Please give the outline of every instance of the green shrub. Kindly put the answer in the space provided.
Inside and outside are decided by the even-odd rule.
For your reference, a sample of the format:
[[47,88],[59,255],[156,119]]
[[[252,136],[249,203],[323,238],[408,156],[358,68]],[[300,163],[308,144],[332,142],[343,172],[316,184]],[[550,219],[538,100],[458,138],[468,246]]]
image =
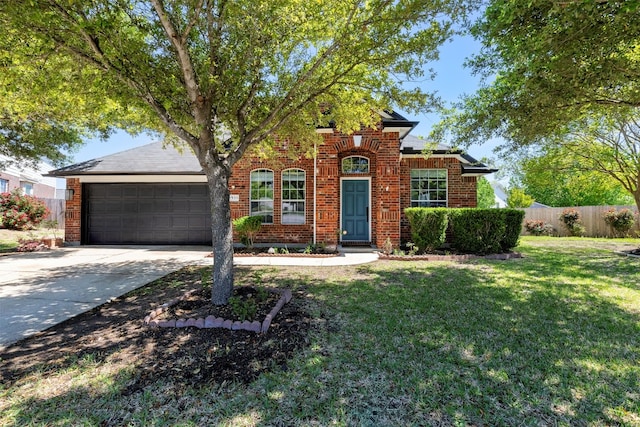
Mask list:
[[16,189],[11,192],[7,192],[0,194],[0,219],[3,226],[8,229],[19,230],[25,230],[32,229],[39,225],[49,213],[49,210],[43,202],[33,197],[22,194],[22,189]]
[[503,209],[502,211],[504,216],[505,226],[505,230],[503,238],[501,241],[501,246],[503,251],[509,251],[517,246],[522,228],[522,224],[525,214],[524,210],[514,209]]
[[505,236],[506,229],[504,209],[491,209],[461,208],[450,210],[450,218],[453,237],[452,246],[461,252],[477,254],[485,254],[498,253],[502,251],[502,242]]
[[626,236],[633,227],[635,222],[634,214],[628,209],[622,209],[619,211],[617,211],[613,208],[604,213],[604,220],[611,228],[615,236],[622,237]]
[[421,250],[428,252],[435,250],[445,242],[448,223],[448,210],[445,208],[408,208],[404,211],[409,221],[413,243]]
[[582,236],[585,232],[585,228],[582,224],[581,217],[580,213],[576,209],[568,208],[564,209],[559,218],[563,223],[565,227],[571,236]]
[[233,220],[233,226],[238,234],[242,243],[247,247],[252,248],[254,243],[255,237],[260,230],[262,225],[262,216],[245,216]]

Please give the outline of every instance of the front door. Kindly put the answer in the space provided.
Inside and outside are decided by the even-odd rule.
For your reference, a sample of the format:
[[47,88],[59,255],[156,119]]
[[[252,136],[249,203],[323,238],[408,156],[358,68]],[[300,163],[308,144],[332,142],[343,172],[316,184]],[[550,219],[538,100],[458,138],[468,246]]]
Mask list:
[[370,242],[369,214],[369,180],[342,180],[342,241],[355,241]]

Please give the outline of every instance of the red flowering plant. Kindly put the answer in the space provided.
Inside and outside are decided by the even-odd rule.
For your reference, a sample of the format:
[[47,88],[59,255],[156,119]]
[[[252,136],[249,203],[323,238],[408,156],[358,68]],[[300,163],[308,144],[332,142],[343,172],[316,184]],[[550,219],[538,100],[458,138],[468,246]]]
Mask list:
[[634,214],[630,209],[622,209],[618,211],[611,207],[603,216],[604,220],[611,228],[615,236],[623,237],[629,234],[635,223],[635,217],[638,213]]
[[36,198],[22,194],[21,189],[16,189],[11,192],[7,192],[0,194],[0,222],[4,228],[16,230],[26,230],[35,228],[38,225],[49,215],[49,210],[44,203]]

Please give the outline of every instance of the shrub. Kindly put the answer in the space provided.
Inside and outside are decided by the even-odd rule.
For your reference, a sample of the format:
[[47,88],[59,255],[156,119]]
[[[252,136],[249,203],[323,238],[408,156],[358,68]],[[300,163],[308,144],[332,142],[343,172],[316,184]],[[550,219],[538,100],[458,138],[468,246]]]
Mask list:
[[603,217],[606,224],[610,226],[615,236],[622,237],[626,236],[633,227],[635,222],[634,214],[628,209],[621,209],[619,212],[612,208],[606,212]]
[[254,243],[255,237],[261,228],[262,222],[262,216],[245,216],[233,220],[233,225],[240,238],[241,242],[247,247],[252,248]]
[[49,214],[49,210],[43,202],[31,196],[23,195],[21,189],[16,189],[12,191],[0,194],[0,218],[3,226],[8,229],[19,230],[26,230],[35,228]]
[[497,253],[502,251],[502,242],[504,238],[506,229],[503,210],[499,209],[489,209],[462,208],[450,210],[450,219],[452,226],[453,239],[452,243],[453,247],[462,252],[477,254],[484,254]]
[[492,209],[462,208],[449,210],[449,215],[452,233],[452,246],[459,251],[463,252],[483,255],[511,250],[517,246],[524,216],[524,211],[517,209]]
[[16,249],[19,252],[33,252],[47,250],[47,246],[43,243],[41,239],[29,238],[25,239],[18,239],[18,245]]
[[533,235],[537,236],[546,235],[550,235],[553,231],[553,227],[550,223],[546,223],[542,220],[525,220],[524,226],[527,232]]
[[501,246],[503,251],[509,251],[518,245],[520,235],[522,227],[522,222],[526,213],[522,210],[516,209],[503,209],[502,211],[504,216],[505,226],[505,230],[504,235],[501,241]]
[[582,236],[585,232],[585,228],[582,224],[580,212],[575,209],[567,208],[561,214],[559,218],[563,223],[565,227],[571,236]]
[[448,223],[448,210],[445,208],[406,208],[405,212],[410,224],[412,239],[414,245],[423,250],[429,252],[435,250],[445,242]]

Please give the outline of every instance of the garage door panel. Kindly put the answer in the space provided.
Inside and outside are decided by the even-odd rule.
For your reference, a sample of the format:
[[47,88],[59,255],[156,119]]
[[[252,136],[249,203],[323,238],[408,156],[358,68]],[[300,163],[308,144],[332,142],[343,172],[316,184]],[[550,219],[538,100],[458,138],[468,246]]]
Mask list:
[[211,231],[210,204],[206,184],[140,184],[85,184],[82,191],[85,196],[83,224],[83,243],[92,244],[211,244]]
[[206,200],[189,200],[188,205],[189,211],[191,212],[208,213],[209,209],[209,202]]

